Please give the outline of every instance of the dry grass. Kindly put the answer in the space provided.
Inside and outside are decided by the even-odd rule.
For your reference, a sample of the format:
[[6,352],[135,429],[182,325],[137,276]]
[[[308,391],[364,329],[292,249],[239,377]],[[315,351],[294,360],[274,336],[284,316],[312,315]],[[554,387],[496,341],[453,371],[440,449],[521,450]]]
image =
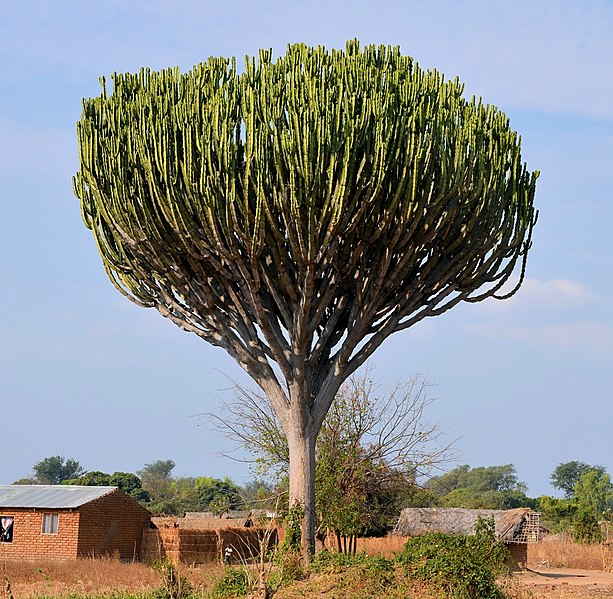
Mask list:
[[[126,593],[134,594],[152,591],[160,587],[163,582],[161,574],[149,566],[139,563],[123,563],[116,559],[96,558],[97,559],[9,561],[0,562],[0,578],[8,577],[13,595],[17,599],[25,599],[44,596],[62,598],[70,595],[87,596],[108,596]],[[207,564],[198,567],[180,566],[180,574],[186,577],[192,588],[204,597],[222,575],[223,566],[219,564]],[[0,599],[4,598],[0,589]]]
[[393,535],[389,535],[381,538],[357,538],[356,549],[359,552],[364,551],[369,555],[380,556],[387,558],[391,558],[396,554],[401,551],[408,538]]
[[[379,538],[374,537],[358,538],[356,544],[356,552],[359,553],[363,551],[369,555],[376,556],[381,556],[387,558],[391,558],[402,549],[407,540],[407,537],[401,537],[393,535]],[[328,536],[325,544],[325,548],[333,552],[337,551],[336,539],[332,536]]]
[[212,589],[222,576],[225,568],[224,564],[218,563],[205,564],[192,566],[186,566],[180,567],[180,572],[185,577],[192,588],[199,594],[203,596],[209,596],[205,593]]
[[312,574],[306,579],[294,582],[288,587],[281,588],[275,596],[275,599],[296,599],[300,598],[335,599],[375,599],[379,598],[392,599],[448,599],[446,595],[425,583],[408,579],[402,572],[402,568],[396,568],[396,576],[392,588],[366,576],[358,569],[348,568],[335,571]]
[[613,549],[609,546],[597,544],[589,545],[578,544],[568,539],[543,539],[537,544],[528,545],[528,566],[533,567],[543,566],[553,568],[566,568],[611,571],[613,563]]
[[115,559],[97,558],[98,559],[58,560],[27,560],[3,562],[0,572],[8,578],[14,596],[20,599],[43,595],[57,597],[66,596],[70,594],[102,594],[109,595],[115,592],[127,591],[132,593],[149,591],[161,585],[161,576],[145,565],[134,563],[124,564]]

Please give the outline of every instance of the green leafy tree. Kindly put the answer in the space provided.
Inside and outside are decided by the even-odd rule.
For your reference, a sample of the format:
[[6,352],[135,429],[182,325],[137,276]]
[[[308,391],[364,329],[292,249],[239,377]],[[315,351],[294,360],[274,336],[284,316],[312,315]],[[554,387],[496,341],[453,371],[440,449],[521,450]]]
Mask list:
[[210,511],[220,514],[229,510],[235,510],[242,506],[241,489],[236,485],[227,477],[221,480],[210,477],[199,477],[195,480],[194,489],[197,497],[198,505],[200,511]]
[[526,485],[519,481],[514,464],[507,464],[501,466],[479,467],[471,468],[467,465],[462,465],[457,467],[445,474],[433,477],[424,484],[425,488],[435,496],[437,504],[449,507],[460,507],[476,509],[510,509],[518,507],[536,507],[536,501],[526,496]]
[[576,512],[573,518],[573,528],[576,539],[581,542],[592,542],[600,540],[601,532],[599,523],[604,520],[610,520],[613,507],[613,486],[609,474],[596,469],[591,469],[581,476],[574,489],[574,498],[576,502]]
[[175,462],[170,458],[165,460],[156,460],[146,464],[137,473],[141,480],[142,486],[150,495],[152,501],[157,502],[169,499],[170,483],[172,479],[172,472],[175,466]]
[[33,465],[34,478],[38,484],[56,485],[62,483],[64,480],[81,477],[85,472],[84,468],[75,459],[67,459],[59,455],[45,458]]
[[553,487],[564,492],[566,497],[572,497],[574,493],[577,484],[583,475],[593,470],[603,475],[607,470],[602,466],[595,466],[579,461],[568,461],[570,462],[561,463],[557,466],[551,475],[550,480]]
[[141,480],[149,482],[158,480],[169,481],[172,477],[172,472],[176,464],[172,459],[168,459],[164,460],[156,460],[150,463],[146,463],[138,473],[141,478]]
[[583,507],[595,514],[601,517],[613,508],[613,486],[609,475],[605,472],[594,469],[592,469],[581,476],[574,489],[574,495],[579,506]]
[[142,478],[142,487],[140,477],[127,473],[116,472],[108,478],[110,484],[115,484],[143,503],[151,512],[168,515],[182,515],[188,511],[211,511],[218,513],[240,508],[242,504],[241,489],[228,478],[221,480],[205,476],[197,477],[175,477],[171,474],[175,466],[174,460],[166,459],[147,463],[138,473]]
[[577,510],[576,500],[567,498],[558,498],[547,496],[542,496],[538,498],[537,509],[541,512],[543,524],[549,529],[555,532],[560,532],[571,531],[573,520]]
[[275,494],[276,489],[270,482],[260,478],[256,478],[249,481],[241,486],[241,495],[245,504],[250,507],[257,508],[262,507],[268,503],[268,499]]
[[[396,47],[366,46],[351,40],[343,52],[290,44],[285,55],[272,62],[271,51],[262,51],[238,73],[234,60],[213,57],[182,75],[177,69],[113,75],[110,94],[104,81],[101,97],[85,100],[78,128],[80,166],[74,184],[86,226],[92,230],[108,275],[119,291],[141,306],[152,307],[181,327],[226,350],[262,389],[286,432],[290,453],[289,502],[302,505],[302,548],[307,560],[314,548],[315,514],[315,439],[342,382],[365,363],[388,336],[446,311],[459,303],[512,295],[521,284],[536,215],[533,204],[537,176],[522,161],[519,138],[502,112],[475,99],[466,100],[459,79],[448,80],[436,71],[424,71]],[[504,287],[521,265],[517,286]]]
[[599,542],[601,538],[601,534],[599,520],[595,512],[587,507],[576,504],[572,520],[572,535],[576,542],[587,544]]
[[503,491],[489,491],[481,492],[470,489],[463,488],[457,489],[440,498],[435,504],[447,507],[457,507],[473,509],[512,509],[522,507],[526,507],[535,508],[537,501],[529,497],[522,491],[515,490]]
[[587,469],[577,482],[570,497],[562,498],[543,497],[539,498],[539,509],[542,513],[544,522],[553,530],[570,533],[577,541],[588,543],[599,541],[601,536],[600,521],[612,521],[613,503],[613,484],[610,477],[602,467]]
[[465,464],[453,468],[452,470],[441,475],[434,476],[427,481],[424,486],[428,490],[435,495],[440,497],[459,489],[464,489],[470,486],[470,474],[471,469],[469,465]]
[[116,486],[138,501],[142,502],[146,502],[150,500],[149,493],[142,488],[142,481],[136,474],[124,472],[114,472],[109,478],[109,484],[112,486]]
[[502,491],[509,491],[513,490],[526,491],[525,483],[520,482],[517,476],[516,469],[512,463],[500,466],[478,467],[472,468],[466,464],[457,467],[445,474],[433,477],[426,482],[425,486],[435,494],[442,496],[458,489],[468,489],[475,492]]
[[99,471],[91,471],[78,478],[64,480],[61,484],[92,486],[115,486],[119,488],[134,499],[140,502],[146,502],[150,500],[149,494],[142,488],[142,484],[140,478],[134,474],[123,472],[117,472],[110,474]]
[[162,513],[168,515],[182,515],[188,511],[208,511],[219,514],[242,507],[242,501],[239,487],[228,478],[222,480],[209,477],[179,477],[169,479],[161,494],[151,495],[151,501],[146,505],[153,513]]
[[61,484],[68,485],[98,486],[110,486],[110,474],[99,471],[90,471],[81,476],[64,480]]
[[149,481],[150,486],[146,487],[150,493],[151,501],[147,505],[148,509],[154,513],[158,513],[168,515],[181,515],[186,511],[198,511],[199,508],[194,490],[195,477],[169,477],[162,479],[154,479]]

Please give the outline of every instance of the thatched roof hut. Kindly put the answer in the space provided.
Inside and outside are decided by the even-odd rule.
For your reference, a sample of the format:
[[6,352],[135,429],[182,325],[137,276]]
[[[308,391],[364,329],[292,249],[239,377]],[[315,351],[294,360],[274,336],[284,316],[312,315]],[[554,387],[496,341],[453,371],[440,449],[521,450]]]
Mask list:
[[494,517],[496,536],[506,543],[521,544],[537,541],[540,527],[540,514],[526,508],[521,508],[510,510],[486,510],[455,508],[404,508],[401,513],[393,534],[400,536],[417,536],[432,532],[438,532],[469,535],[474,533],[474,527],[478,518]]

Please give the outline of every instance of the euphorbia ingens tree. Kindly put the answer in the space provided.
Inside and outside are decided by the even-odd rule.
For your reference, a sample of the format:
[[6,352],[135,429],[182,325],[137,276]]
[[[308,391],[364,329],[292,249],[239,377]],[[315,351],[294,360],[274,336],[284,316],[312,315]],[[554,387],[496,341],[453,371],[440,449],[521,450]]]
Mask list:
[[[140,306],[153,307],[184,329],[226,350],[265,392],[287,435],[290,453],[290,503],[303,506],[303,549],[307,555],[314,548],[314,439],[341,383],[368,359],[388,336],[462,302],[512,295],[521,284],[536,214],[533,205],[537,172],[530,173],[522,161],[518,136],[498,108],[462,98],[463,85],[434,71],[423,71],[396,47],[361,47],[352,40],[343,52],[292,44],[276,62],[267,50],[248,60],[239,74],[233,59],[213,58],[182,75],[177,69],[113,75],[111,93],[104,86],[100,97],[86,100],[78,127],[80,167],[74,182],[86,226],[91,229],[110,279],[120,291]],[[499,294],[519,263],[519,283],[504,296]]]

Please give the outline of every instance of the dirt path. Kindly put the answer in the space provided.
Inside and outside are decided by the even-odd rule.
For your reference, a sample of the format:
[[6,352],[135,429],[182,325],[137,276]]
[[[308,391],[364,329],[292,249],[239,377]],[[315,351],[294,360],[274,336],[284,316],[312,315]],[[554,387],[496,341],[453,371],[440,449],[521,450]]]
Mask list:
[[538,569],[528,569],[519,573],[514,576],[520,583],[522,587],[530,590],[535,598],[578,597],[594,598],[599,597],[613,597],[613,573],[590,570],[568,569],[555,569],[538,567]]

